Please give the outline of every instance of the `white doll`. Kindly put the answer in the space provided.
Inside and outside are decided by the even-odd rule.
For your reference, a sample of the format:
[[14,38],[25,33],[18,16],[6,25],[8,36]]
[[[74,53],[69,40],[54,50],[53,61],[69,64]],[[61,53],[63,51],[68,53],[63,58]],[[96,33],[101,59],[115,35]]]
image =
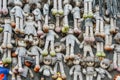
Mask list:
[[50,51],[51,49],[50,54],[51,56],[55,56],[56,52],[55,54],[54,45],[55,37],[58,38],[60,37],[54,32],[55,25],[53,24],[49,24],[49,30],[47,34],[46,35],[46,40],[45,44],[44,49],[42,52],[42,55],[48,55],[48,50],[49,44],[50,42]]
[[93,0],[84,0],[84,12],[83,17],[85,18],[89,17],[93,17],[92,6],[92,4]]
[[81,68],[80,62],[81,62],[80,56],[76,55],[75,56],[75,57],[73,61],[73,65],[74,64],[71,68],[69,72],[70,75],[73,75],[73,80],[83,80]]
[[66,41],[66,58],[67,60],[70,56],[70,58],[74,58],[74,53],[75,41],[79,46],[80,44],[80,43],[78,39],[73,35],[74,31],[73,33],[73,29],[70,28],[68,32],[67,36],[61,39],[62,43],[64,41]]
[[15,32],[17,32],[24,33],[23,26],[23,21],[24,15],[27,16],[27,14],[25,14],[21,7],[22,7],[22,2],[20,0],[16,0],[14,1],[15,7],[12,8],[10,12],[11,13],[11,17],[12,21],[14,21],[13,17],[14,18],[15,15],[15,20],[16,23],[15,28]]
[[25,39],[24,40],[29,42],[33,42],[33,38],[37,36],[36,27],[37,27],[39,26],[35,23],[34,19],[34,15],[33,14],[29,14],[27,18],[27,21],[25,23],[25,27],[24,31],[25,35]]
[[70,0],[64,0],[64,20],[62,21],[64,21],[62,29],[63,34],[64,33],[68,32],[69,28],[68,16],[69,14],[72,10],[72,5],[70,4]]
[[35,21],[36,21],[38,25],[38,29],[37,33],[38,35],[42,35],[43,34],[42,27],[42,21],[43,17],[41,11],[40,12],[41,4],[40,3],[36,3],[36,7],[34,11],[33,12],[34,16],[35,14]]
[[4,13],[2,14],[7,15],[8,14],[7,1],[8,0],[0,0],[0,13]]
[[80,26],[79,21],[81,19],[80,12],[80,7],[79,9],[80,5],[80,2],[79,1],[75,1],[75,6],[72,10],[72,12],[74,19],[74,32],[80,34],[81,31],[79,27]]
[[93,77],[96,76],[96,73],[94,65],[95,65],[95,58],[93,57],[86,57],[85,59],[86,65],[86,67],[87,68],[83,69],[83,74],[87,75],[86,76],[86,80],[93,80]]
[[65,48],[64,44],[60,43],[61,42],[56,42],[55,45],[55,49],[56,53],[55,62],[54,71],[54,75],[52,76],[54,79],[58,77],[57,75],[58,69],[59,67],[60,69],[60,71],[59,71],[61,74],[61,78],[63,79],[67,78],[66,77],[63,64],[64,54],[62,52],[64,48],[65,50]]
[[106,70],[110,67],[111,63],[110,60],[105,58],[106,59],[103,59],[100,63],[100,67],[95,69],[98,74],[97,76],[97,80],[101,80],[106,77],[106,74],[110,80],[111,78],[112,80],[112,77],[108,71]]

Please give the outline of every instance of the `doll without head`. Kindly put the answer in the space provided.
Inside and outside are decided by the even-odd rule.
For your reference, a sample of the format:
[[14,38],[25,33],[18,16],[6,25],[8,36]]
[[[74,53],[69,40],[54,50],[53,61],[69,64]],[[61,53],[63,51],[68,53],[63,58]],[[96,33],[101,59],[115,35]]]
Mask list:
[[110,80],[111,78],[112,80],[112,77],[108,71],[106,70],[109,68],[111,68],[111,61],[110,60],[105,58],[106,59],[103,59],[100,63],[100,67],[95,69],[98,74],[97,76],[97,80],[101,80],[106,77],[106,74]]
[[42,52],[43,57],[44,56],[48,55],[48,50],[49,44],[50,42],[50,51],[51,49],[50,54],[51,56],[55,56],[56,54],[54,49],[54,45],[55,37],[58,38],[59,38],[58,33],[57,35],[54,31],[55,25],[53,24],[49,24],[49,29],[48,33],[44,34],[46,35],[46,40],[45,44],[44,49]]
[[67,36],[61,39],[61,42],[66,41],[66,54],[65,58],[66,60],[70,58],[72,58],[73,60],[74,56],[74,50],[75,42],[79,45],[80,45],[80,41],[73,35],[74,32],[72,28],[70,28],[67,34]]
[[[60,72],[62,80],[63,79],[67,78],[66,77],[63,64],[64,54],[61,52],[65,49],[65,45],[59,42],[57,42],[55,43],[55,47],[56,55],[55,60],[54,73],[55,73],[52,77],[55,79],[58,77],[57,72]],[[58,68],[60,68],[60,71],[58,71]]]
[[80,56],[76,55],[75,56],[75,57],[73,61],[73,65],[74,64],[71,68],[69,72],[70,75],[73,75],[73,80],[83,80],[81,67],[80,62],[82,61]]
[[44,65],[41,67],[39,72],[42,72],[43,77],[41,77],[41,80],[47,80],[44,78],[49,77],[50,77],[52,73],[53,76],[54,72],[51,67],[50,65],[52,62],[52,57],[50,55],[46,55],[48,56],[43,57],[43,61]]
[[6,15],[8,14],[7,1],[7,0],[0,0],[0,14],[4,13],[2,14]]
[[34,15],[33,14],[29,14],[27,18],[27,21],[25,23],[25,27],[24,31],[25,35],[25,39],[23,39],[27,42],[31,42],[32,43],[33,42],[33,38],[36,37],[37,37],[36,27],[37,27],[39,26],[35,23],[34,19]]

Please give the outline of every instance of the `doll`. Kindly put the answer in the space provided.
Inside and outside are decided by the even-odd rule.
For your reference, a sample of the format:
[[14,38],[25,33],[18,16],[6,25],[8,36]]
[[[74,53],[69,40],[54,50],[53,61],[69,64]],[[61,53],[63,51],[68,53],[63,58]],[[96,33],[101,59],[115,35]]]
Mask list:
[[37,33],[35,27],[39,26],[34,22],[34,15],[33,14],[29,14],[28,18],[27,16],[27,21],[25,23],[25,31],[24,29],[25,33],[24,31],[25,35],[25,39],[24,40],[29,42],[33,42],[33,38],[37,36]]
[[68,16],[72,10],[72,5],[70,4],[70,0],[64,0],[63,4],[64,2],[64,21],[63,19],[64,23],[62,29],[63,34],[64,33],[68,32],[69,28]]
[[40,79],[43,80],[44,79],[45,80],[46,77],[50,77],[51,73],[53,76],[54,72],[51,67],[50,65],[52,62],[52,57],[50,55],[46,55],[48,56],[43,57],[43,61],[44,65],[41,67],[39,72],[42,72],[42,75],[45,76]]
[[7,15],[8,14],[7,1],[8,0],[0,0],[0,13],[4,13],[2,14]]
[[35,14],[35,21],[37,22],[38,28],[37,34],[39,35],[43,35],[42,26],[42,21],[43,17],[41,11],[40,12],[41,6],[41,4],[40,3],[36,3],[36,7],[34,11],[33,12],[34,16]]
[[[30,51],[29,55],[34,56],[35,56],[35,60],[36,62],[34,70],[36,72],[38,72],[40,68],[39,62],[40,64],[39,60],[41,51],[42,52],[41,48],[40,48],[37,46],[39,42],[39,40],[40,39],[37,38],[33,39],[32,47],[31,45],[29,52]],[[30,55],[30,53],[31,53],[31,54]]]
[[108,71],[107,70],[111,65],[111,64],[110,60],[105,58],[106,59],[103,59],[100,63],[100,67],[95,69],[98,74],[97,76],[97,80],[101,80],[106,77],[106,74],[110,80],[111,78],[112,80],[112,77]]
[[93,57],[89,57],[91,56],[85,58],[86,63],[86,67],[87,68],[83,69],[83,74],[87,75],[86,76],[86,80],[93,80],[93,77],[96,76],[96,72],[94,67],[95,63],[95,58]]
[[81,69],[80,63],[81,61],[80,56],[76,55],[75,56],[75,57],[73,61],[73,65],[74,64],[71,68],[69,72],[70,75],[73,75],[73,80],[79,80],[77,79],[82,80],[83,80]]
[[[22,2],[18,0],[16,0],[14,1],[15,7],[12,8],[10,12],[11,14],[11,18],[13,23],[12,24],[14,23],[15,25],[15,31],[16,33],[21,32],[19,33],[24,33],[23,26],[23,20],[24,16],[26,16],[28,15],[24,13],[21,7],[22,7]],[[13,20],[14,20],[13,17],[14,16],[15,16],[15,19],[16,25]]]
[[55,43],[55,47],[56,55],[55,60],[54,73],[55,73],[53,77],[53,78],[57,78],[58,76],[57,75],[58,69],[57,71],[58,67],[60,68],[61,78],[63,79],[67,78],[66,77],[64,70],[63,64],[64,54],[62,52],[65,48],[64,44],[62,44],[58,42]]
[[83,17],[85,18],[89,17],[93,17],[92,6],[92,4],[93,0],[84,0],[84,12]]
[[51,49],[50,54],[51,56],[55,56],[56,54],[54,48],[54,43],[55,37],[58,38],[60,37],[54,32],[55,25],[53,24],[49,24],[49,30],[47,34],[46,35],[46,40],[45,44],[44,49],[42,52],[42,56],[43,55],[45,56],[48,55],[48,47],[50,42],[50,51]]
[[76,41],[79,46],[80,44],[80,43],[78,39],[73,35],[74,31],[73,33],[73,29],[70,28],[68,32],[67,36],[61,39],[62,43],[64,41],[66,41],[66,54],[65,58],[68,59],[70,56],[70,58],[74,58],[74,51],[75,43]]
[[95,39],[93,33],[93,23],[91,18],[87,18],[85,21],[85,35],[84,40],[90,42],[88,41],[93,42],[95,41]]
[[81,31],[81,29],[80,31],[78,27],[80,26],[79,21],[81,19],[80,12],[80,7],[79,9],[80,5],[80,1],[75,1],[75,6],[72,10],[73,18],[74,16],[74,32],[79,34]]

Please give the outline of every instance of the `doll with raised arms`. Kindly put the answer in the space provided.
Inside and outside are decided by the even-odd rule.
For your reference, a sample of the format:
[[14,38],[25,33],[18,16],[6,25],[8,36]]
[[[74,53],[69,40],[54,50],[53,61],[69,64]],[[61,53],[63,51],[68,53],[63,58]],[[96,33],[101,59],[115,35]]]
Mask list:
[[56,54],[54,49],[54,45],[55,37],[58,38],[59,38],[58,33],[57,35],[54,31],[55,25],[53,24],[49,24],[49,29],[48,33],[45,34],[46,38],[45,47],[44,45],[44,50],[42,51],[42,55],[46,56],[47,54],[48,56],[48,52],[49,42],[50,44],[50,51],[51,49],[50,54],[51,56],[55,56]]
[[27,21],[25,23],[25,27],[24,31],[25,35],[25,39],[24,40],[29,42],[33,42],[33,38],[37,36],[36,27],[38,27],[38,26],[34,20],[34,15],[33,14],[29,14],[27,18]]
[[79,45],[80,45],[80,41],[72,34],[74,34],[73,29],[70,28],[67,34],[67,36],[61,39],[62,43],[64,41],[66,41],[66,54],[65,58],[68,59],[70,58],[68,57],[73,58],[74,58],[74,52],[75,42]]
[[61,78],[64,79],[66,78],[65,71],[64,72],[64,67],[63,63],[64,55],[62,52],[65,48],[64,44],[60,43],[61,42],[56,42],[55,45],[55,49],[56,53],[55,62],[54,71],[54,75],[52,76],[54,79],[58,77],[57,75],[58,69],[59,66],[60,70],[59,72],[61,73]]
[[4,13],[2,14],[6,15],[8,14],[7,1],[7,0],[0,0],[0,14]]
[[73,61],[73,65],[74,64],[71,68],[69,72],[70,75],[73,75],[73,80],[79,80],[77,79],[82,80],[83,80],[81,68],[80,62],[83,61],[79,58],[81,57],[77,55],[75,55],[75,57]]

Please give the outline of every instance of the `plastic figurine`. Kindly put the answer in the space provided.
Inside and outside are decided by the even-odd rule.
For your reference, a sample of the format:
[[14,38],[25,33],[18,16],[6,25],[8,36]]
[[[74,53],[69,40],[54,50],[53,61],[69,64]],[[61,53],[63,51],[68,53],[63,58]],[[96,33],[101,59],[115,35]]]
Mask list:
[[64,0],[63,4],[64,2],[64,21],[63,19],[64,23],[62,29],[63,34],[64,33],[67,33],[69,29],[69,25],[68,18],[69,13],[72,11],[72,5],[70,4],[70,0]]
[[[36,37],[37,37],[36,27],[37,27],[39,26],[35,23],[34,19],[34,15],[33,14],[29,14],[27,18],[27,21],[25,23],[25,27],[24,31],[25,35],[25,39],[24,40],[29,42],[33,42],[33,38]],[[31,30],[30,31],[30,29],[31,29]]]
[[66,77],[63,64],[64,54],[62,52],[65,48],[64,44],[57,42],[55,43],[55,47],[56,55],[55,60],[54,73],[55,73],[53,77],[53,78],[57,78],[58,77],[57,74],[58,70],[57,70],[59,66],[60,70],[62,80],[63,79],[67,78]]
[[84,0],[84,12],[83,17],[85,18],[89,17],[93,17],[92,6],[92,4],[93,0]]
[[[23,26],[23,20],[24,16],[27,16],[27,14],[25,14],[21,7],[22,7],[22,2],[20,0],[16,0],[14,1],[15,7],[12,8],[10,12],[11,14],[12,24],[16,25],[15,26],[15,31],[16,33],[21,32],[19,33],[24,33]],[[15,20],[16,24],[14,22],[13,16],[15,16]]]
[[71,68],[69,72],[70,75],[73,75],[73,80],[79,80],[77,79],[82,80],[83,80],[81,69],[80,61],[81,62],[80,56],[76,55],[75,56],[75,57],[73,61],[73,65],[74,64]]
[[87,75],[86,76],[86,80],[93,80],[93,77],[96,76],[96,73],[94,65],[95,67],[95,58],[93,57],[86,57],[85,59],[86,63],[86,67],[87,68],[83,69],[83,74]]
[[7,1],[8,0],[0,0],[0,13],[4,13],[2,14],[7,15],[8,14]]
[[68,32],[67,36],[61,39],[62,43],[64,41],[66,41],[66,54],[65,58],[67,59],[72,58],[74,58],[74,51],[75,43],[76,41],[79,46],[80,44],[80,43],[78,39],[72,34],[74,34],[73,29],[70,28]]
[[43,61],[44,65],[41,67],[39,72],[43,72],[42,73],[44,77],[41,78],[41,80],[45,79],[43,80],[45,80],[46,77],[50,77],[51,73],[53,76],[54,72],[50,66],[50,65],[52,62],[52,57],[50,55],[46,55],[48,56],[43,57]]
[[54,80],[63,80],[60,72],[57,73],[57,78]]
[[101,80],[106,77],[106,74],[110,80],[111,78],[112,80],[112,77],[108,71],[107,70],[111,65],[111,64],[110,60],[105,58],[106,59],[103,59],[100,63],[100,67],[95,69],[97,71],[98,75],[97,76],[97,80]]
[[47,34],[46,35],[46,40],[44,48],[44,50],[42,51],[42,55],[45,55],[43,56],[48,55],[48,48],[50,42],[50,51],[51,49],[50,54],[51,56],[55,56],[56,54],[54,48],[54,43],[55,37],[58,38],[60,37],[54,32],[55,25],[53,24],[49,24],[49,30]]

